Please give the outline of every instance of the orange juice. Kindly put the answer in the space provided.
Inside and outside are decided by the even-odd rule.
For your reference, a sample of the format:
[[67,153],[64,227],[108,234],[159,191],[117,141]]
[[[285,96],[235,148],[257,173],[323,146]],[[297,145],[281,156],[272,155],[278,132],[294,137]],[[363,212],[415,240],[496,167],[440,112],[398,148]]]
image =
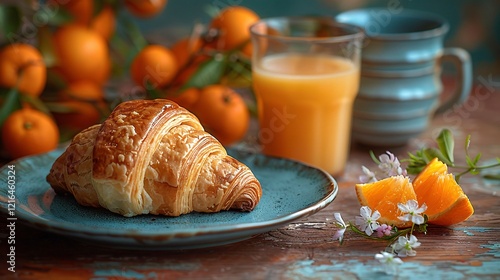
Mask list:
[[253,65],[253,86],[257,97],[260,125],[259,138],[264,154],[295,159],[315,166],[335,175],[341,173],[345,166],[349,150],[352,107],[359,85],[359,68],[350,60],[339,57],[315,54],[279,54],[266,57],[257,65]]

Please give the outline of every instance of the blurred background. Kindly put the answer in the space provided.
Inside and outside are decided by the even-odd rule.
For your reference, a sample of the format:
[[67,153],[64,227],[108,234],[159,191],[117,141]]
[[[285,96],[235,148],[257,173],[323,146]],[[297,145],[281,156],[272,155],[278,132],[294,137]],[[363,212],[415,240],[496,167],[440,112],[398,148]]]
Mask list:
[[445,46],[462,47],[470,52],[474,67],[474,75],[487,75],[500,76],[500,0],[444,0],[440,1],[426,0],[419,1],[405,0],[311,0],[307,1],[289,0],[190,0],[170,0],[164,10],[158,15],[150,19],[139,19],[137,23],[149,39],[167,44],[189,33],[195,22],[205,23],[210,21],[210,7],[215,7],[221,9],[228,6],[239,5],[248,7],[255,11],[260,17],[269,17],[291,15],[315,15],[334,16],[341,12],[348,10],[367,7],[387,7],[392,5],[407,9],[413,9],[431,12],[446,18],[450,25],[450,30],[446,37]]
[[[250,90],[251,74],[251,50],[245,40],[237,42],[250,25],[260,18],[308,15],[334,17],[343,11],[374,7],[398,10],[418,10],[440,15],[448,21],[450,28],[445,38],[444,46],[463,48],[471,54],[473,66],[472,83],[487,89],[489,94],[500,88],[500,0],[308,0],[72,0],[0,0],[0,126],[2,130],[0,142],[0,158],[14,158],[49,151],[85,128],[103,120],[116,105],[123,101],[138,98],[165,98],[172,99],[198,116],[205,127],[220,126],[225,127],[223,135],[215,135],[219,140],[228,137],[227,144],[235,143],[243,137],[248,129],[249,114],[256,116],[256,107]],[[445,93],[456,87],[450,67],[444,67]],[[33,135],[24,138],[24,132],[35,132],[32,123],[45,121]],[[204,87],[218,84],[217,95],[208,94]],[[233,10],[229,20],[223,22],[224,10]],[[39,137],[48,135],[49,127],[53,132],[49,140],[39,141]],[[228,36],[222,36],[224,29],[238,30]],[[244,94],[236,94],[232,89],[243,89]],[[499,104],[484,102],[496,109]],[[7,125],[21,123],[24,127]],[[208,101],[199,96],[210,96]],[[234,127],[242,128],[236,134]],[[25,149],[37,146],[33,151]],[[231,47],[230,40],[237,43]],[[13,153],[15,147],[20,153]]]

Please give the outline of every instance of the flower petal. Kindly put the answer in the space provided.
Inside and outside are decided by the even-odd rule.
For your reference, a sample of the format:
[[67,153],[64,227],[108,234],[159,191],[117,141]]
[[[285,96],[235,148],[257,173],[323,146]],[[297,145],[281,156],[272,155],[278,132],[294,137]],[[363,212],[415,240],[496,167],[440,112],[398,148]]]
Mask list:
[[343,219],[342,218],[340,213],[336,212],[335,214],[334,212],[334,217],[338,223],[340,223],[341,226],[345,228],[346,226],[346,225]]
[[378,220],[381,216],[380,212],[377,210],[376,211],[375,210],[371,216],[371,219],[374,221]]
[[391,161],[388,155],[387,154],[383,154],[379,156],[379,159],[381,163],[386,163]]
[[[423,224],[425,220],[424,217],[423,217],[419,215],[415,215],[411,216],[411,219],[412,223],[419,225]],[[406,221],[408,221],[407,219]]]
[[334,234],[333,239],[336,240],[340,240],[338,241],[342,242],[346,228],[341,228],[343,229],[340,229]]
[[355,223],[363,232],[364,230],[365,229],[367,225],[366,226],[366,221],[363,217],[357,216],[355,218]]
[[412,216],[410,214],[406,214],[402,216],[398,216],[398,219],[402,221],[408,221],[412,220]]
[[408,241],[412,247],[413,248],[419,247],[421,244],[418,240],[416,236],[412,235],[410,235],[410,237]]
[[410,212],[410,208],[409,210],[406,204],[398,203],[397,205],[399,210],[403,213],[407,213]]
[[416,213],[420,214],[426,211],[427,210],[427,206],[424,202],[419,209],[415,210],[415,214]]
[[365,220],[371,216],[372,212],[372,210],[367,206],[362,206],[360,209],[360,216],[364,218],[365,218]]
[[412,199],[411,199],[409,200],[408,200],[406,204],[408,208],[414,211],[418,208],[418,202],[416,200]]

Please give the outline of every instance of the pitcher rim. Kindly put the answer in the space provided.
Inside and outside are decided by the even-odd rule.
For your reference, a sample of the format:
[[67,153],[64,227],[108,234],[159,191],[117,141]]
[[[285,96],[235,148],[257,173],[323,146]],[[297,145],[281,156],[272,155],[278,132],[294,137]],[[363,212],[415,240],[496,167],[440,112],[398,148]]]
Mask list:
[[388,41],[393,41],[414,40],[434,38],[444,36],[449,30],[449,24],[445,18],[434,13],[424,11],[409,9],[405,9],[399,13],[395,13],[392,15],[398,17],[404,16],[421,20],[430,20],[436,23],[438,26],[434,28],[420,31],[378,34],[373,35],[365,29],[366,26],[361,26],[345,19],[341,19],[351,14],[366,14],[372,12],[380,12],[388,9],[378,8],[366,8],[362,9],[356,9],[343,12],[335,16],[335,20],[340,22],[358,26],[363,30],[366,37],[371,40]]

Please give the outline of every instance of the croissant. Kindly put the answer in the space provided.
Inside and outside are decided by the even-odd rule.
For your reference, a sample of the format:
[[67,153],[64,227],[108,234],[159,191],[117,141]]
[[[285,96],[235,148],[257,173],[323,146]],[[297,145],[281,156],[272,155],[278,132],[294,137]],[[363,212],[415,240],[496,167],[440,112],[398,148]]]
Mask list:
[[102,207],[127,217],[144,214],[175,216],[192,212],[204,212],[209,213],[232,209],[243,211],[251,211],[256,207],[262,194],[261,185],[249,168],[245,165],[228,155],[223,146],[211,135],[205,131],[196,116],[168,99],[126,101],[118,105],[103,123],[89,127],[75,136],[69,146],[54,162],[46,179],[57,194],[72,194],[78,203],[85,206]]

